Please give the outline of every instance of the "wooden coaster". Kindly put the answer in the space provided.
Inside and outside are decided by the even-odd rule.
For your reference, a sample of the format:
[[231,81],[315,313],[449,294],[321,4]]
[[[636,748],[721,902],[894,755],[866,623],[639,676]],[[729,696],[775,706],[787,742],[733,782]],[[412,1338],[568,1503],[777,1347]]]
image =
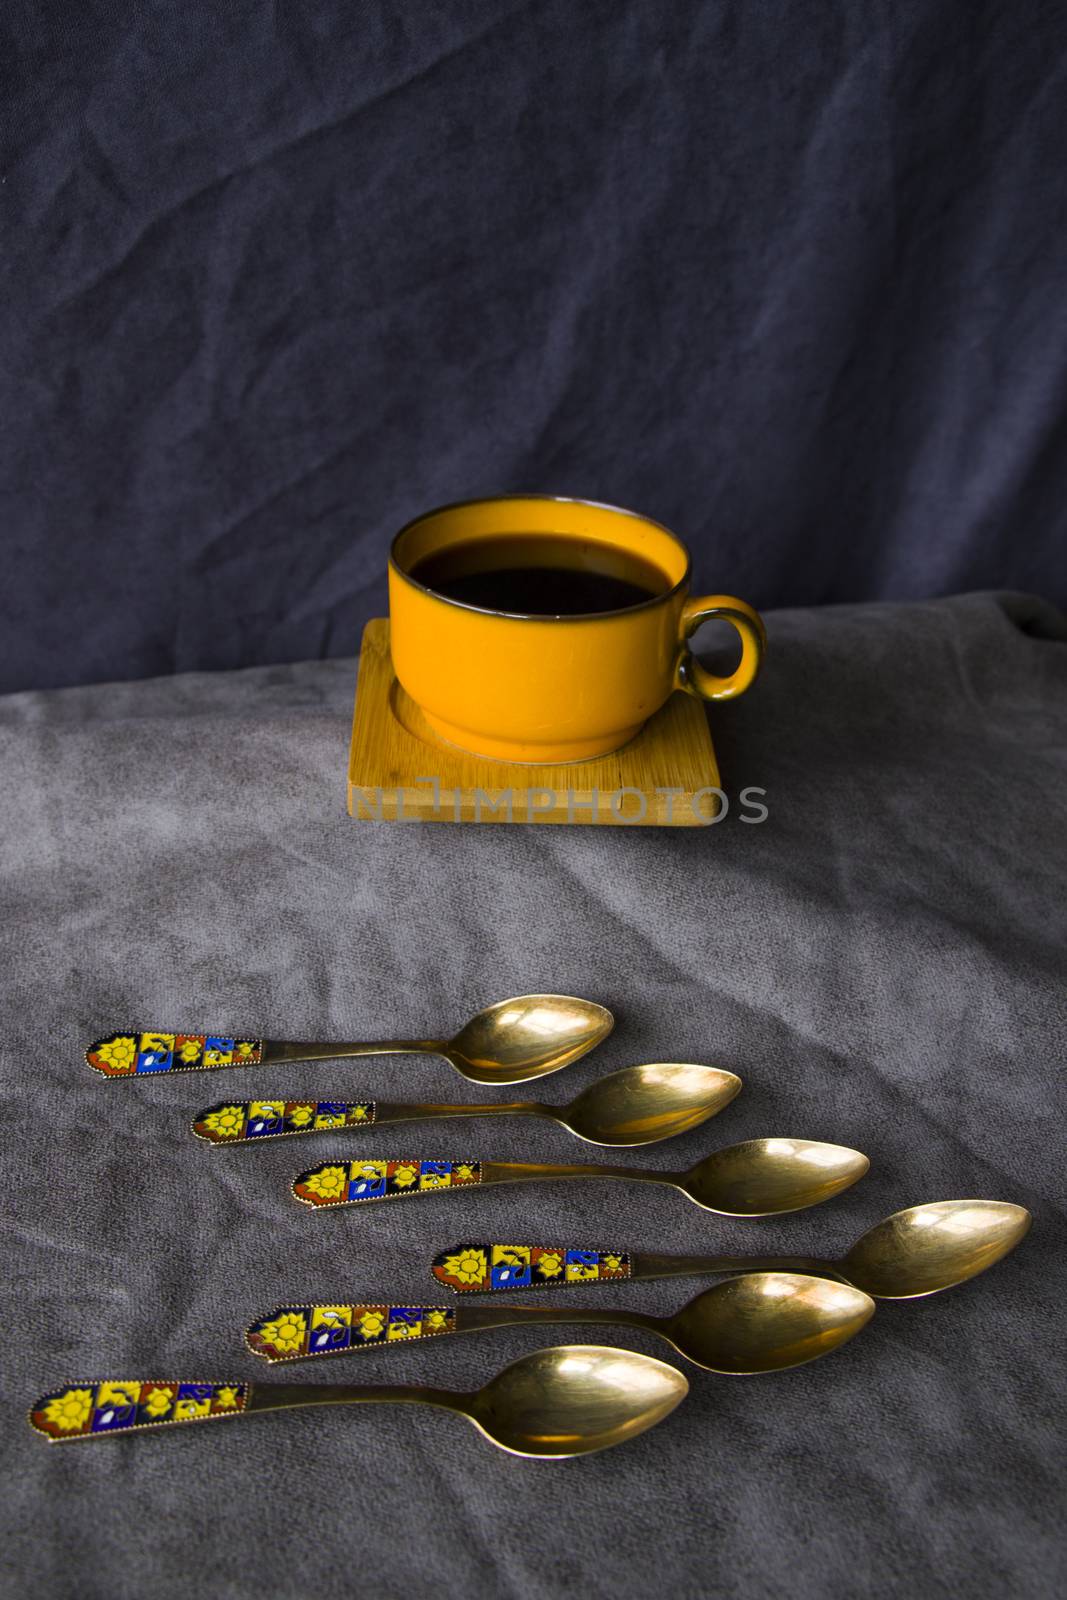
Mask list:
[[363,633],[348,773],[348,811],[357,820],[603,824],[621,826],[705,826],[714,821],[720,806],[718,770],[703,704],[687,694],[676,692],[633,740],[616,752],[577,764],[531,765],[501,762],[471,755],[439,739],[394,677],[390,653],[388,619],[372,619]]

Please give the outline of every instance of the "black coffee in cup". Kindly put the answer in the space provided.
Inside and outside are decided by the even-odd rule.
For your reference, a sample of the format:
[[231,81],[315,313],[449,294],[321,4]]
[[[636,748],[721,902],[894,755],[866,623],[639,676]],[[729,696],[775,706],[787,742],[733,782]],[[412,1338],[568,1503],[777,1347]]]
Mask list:
[[672,583],[660,569],[636,553],[597,541],[561,537],[548,533],[528,533],[460,542],[433,553],[410,569],[414,581],[446,598],[477,608],[527,616],[577,616],[610,612],[637,606],[665,593]]

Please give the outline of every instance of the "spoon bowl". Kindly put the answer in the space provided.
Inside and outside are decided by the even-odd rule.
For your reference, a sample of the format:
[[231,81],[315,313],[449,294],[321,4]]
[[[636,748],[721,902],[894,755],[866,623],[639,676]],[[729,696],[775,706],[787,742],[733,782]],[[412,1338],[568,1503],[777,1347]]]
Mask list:
[[875,1303],[867,1294],[847,1284],[786,1272],[759,1272],[728,1280],[698,1295],[673,1316],[661,1323],[659,1330],[682,1355],[708,1370],[736,1375],[778,1372],[818,1359],[846,1343],[863,1328],[875,1310]]
[[1027,1209],[1011,1203],[978,1198],[930,1203],[902,1210],[874,1226],[853,1245],[841,1264],[843,1276],[870,1294],[889,1299],[919,1298],[950,1288],[984,1272],[1015,1248],[1028,1232],[1032,1219]]
[[634,1147],[670,1139],[699,1127],[729,1104],[742,1088],[741,1079],[730,1071],[689,1063],[652,1063],[624,1068],[593,1083],[555,1114],[576,1136],[587,1142],[603,1146]]
[[545,1349],[520,1359],[496,1375],[472,1399],[467,1414],[482,1434],[499,1447],[515,1455],[553,1459],[587,1454],[629,1441],[667,1417],[689,1392],[684,1374],[660,1360],[635,1352],[598,1346],[572,1345]]
[[577,997],[549,994],[529,994],[498,1002],[475,1014],[440,1051],[460,1073],[471,1081],[490,1084],[521,1082],[559,1071],[594,1048],[610,1034],[614,1024],[612,1013],[599,1004]]
[[869,1158],[856,1150],[827,1143],[791,1138],[766,1138],[746,1141],[710,1154],[679,1178],[678,1187],[705,1210],[738,1216],[762,1216],[802,1210],[826,1201],[858,1181],[869,1170]]

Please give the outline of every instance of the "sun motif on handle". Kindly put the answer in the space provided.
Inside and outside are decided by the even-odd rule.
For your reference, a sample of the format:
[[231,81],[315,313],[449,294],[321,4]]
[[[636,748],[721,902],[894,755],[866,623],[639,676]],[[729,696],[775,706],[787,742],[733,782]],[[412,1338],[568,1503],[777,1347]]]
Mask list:
[[203,1125],[219,1136],[225,1138],[239,1138],[244,1126],[243,1107],[235,1104],[222,1107],[203,1118]]
[[347,1182],[347,1174],[345,1168],[338,1166],[327,1166],[305,1179],[305,1187],[313,1194],[324,1200],[337,1199],[345,1193]]
[[467,1249],[449,1257],[443,1264],[445,1271],[460,1282],[470,1284],[482,1282],[488,1273],[488,1261],[484,1251]]
[[125,1072],[131,1068],[136,1054],[136,1039],[131,1036],[120,1036],[98,1046],[94,1053],[116,1072]]
[[262,1325],[258,1331],[264,1342],[269,1344],[282,1355],[298,1351],[302,1347],[306,1324],[304,1319],[295,1313],[287,1313]]
[[53,1425],[64,1432],[73,1432],[81,1430],[85,1425],[91,1412],[93,1403],[93,1392],[87,1388],[72,1389],[48,1402],[43,1413]]

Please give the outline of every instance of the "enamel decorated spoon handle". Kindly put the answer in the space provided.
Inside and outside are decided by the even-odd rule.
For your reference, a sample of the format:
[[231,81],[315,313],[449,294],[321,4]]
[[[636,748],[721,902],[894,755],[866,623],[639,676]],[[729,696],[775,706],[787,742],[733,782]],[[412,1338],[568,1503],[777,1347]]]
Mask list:
[[272,1363],[343,1354],[453,1334],[471,1333],[516,1325],[551,1325],[566,1322],[637,1326],[655,1331],[659,1320],[634,1311],[556,1305],[549,1308],[517,1306],[421,1306],[360,1303],[346,1305],[282,1305],[253,1323],[244,1333],[250,1351]]
[[337,1102],[275,1098],[244,1102],[223,1101],[201,1110],[191,1125],[194,1135],[216,1145],[236,1145],[269,1137],[281,1137],[353,1129],[400,1122],[439,1118],[529,1115],[551,1116],[551,1109],[535,1103],[406,1104],[375,1101]]
[[431,1040],[387,1040],[367,1043],[347,1042],[295,1042],[191,1033],[145,1032],[129,1029],[100,1038],[87,1048],[85,1058],[89,1066],[108,1077],[130,1077],[139,1075],[235,1068],[286,1062],[329,1060],[392,1053],[441,1053],[447,1042]]
[[29,1412],[29,1424],[52,1443],[81,1438],[97,1438],[143,1430],[166,1430],[170,1427],[303,1406],[366,1403],[413,1403],[434,1405],[466,1414],[467,1396],[423,1386],[252,1384],[244,1381],[198,1382],[171,1380],[111,1380],[70,1384],[39,1398]]
[[462,1187],[567,1178],[612,1178],[672,1184],[683,1174],[604,1164],[503,1163],[478,1161],[411,1159],[386,1159],[345,1162],[331,1162],[299,1174],[291,1186],[295,1198],[311,1207],[337,1207]]
[[665,1255],[631,1251],[622,1247],[596,1248],[551,1243],[510,1244],[479,1241],[451,1247],[435,1256],[430,1269],[435,1279],[454,1293],[461,1295],[530,1290],[549,1287],[570,1287],[622,1281],[738,1274],[767,1271],[840,1276],[839,1263],[805,1256]]

